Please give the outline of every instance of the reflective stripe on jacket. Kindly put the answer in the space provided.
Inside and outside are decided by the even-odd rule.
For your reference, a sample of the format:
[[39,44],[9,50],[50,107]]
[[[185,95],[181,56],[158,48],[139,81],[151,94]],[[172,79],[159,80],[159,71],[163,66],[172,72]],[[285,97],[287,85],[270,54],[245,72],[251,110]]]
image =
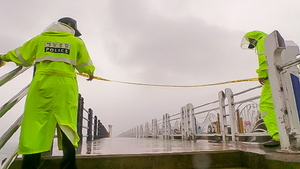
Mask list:
[[95,68],[94,67],[90,58],[84,42],[80,39],[74,36],[73,34],[67,32],[47,31],[49,32],[44,32],[40,35],[23,44],[23,46],[11,51],[1,57],[5,61],[11,61],[15,62],[18,66],[26,66],[26,67],[31,65],[35,62],[51,61],[60,62],[64,62],[74,66],[80,73],[86,73],[90,75],[93,74]]

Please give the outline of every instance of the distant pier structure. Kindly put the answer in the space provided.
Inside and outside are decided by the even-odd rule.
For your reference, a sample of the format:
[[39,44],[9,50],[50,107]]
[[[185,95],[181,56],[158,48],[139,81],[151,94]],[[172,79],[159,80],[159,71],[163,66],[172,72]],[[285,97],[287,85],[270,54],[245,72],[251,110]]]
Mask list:
[[109,137],[112,137],[112,128],[113,126],[112,125],[108,125],[109,129]]

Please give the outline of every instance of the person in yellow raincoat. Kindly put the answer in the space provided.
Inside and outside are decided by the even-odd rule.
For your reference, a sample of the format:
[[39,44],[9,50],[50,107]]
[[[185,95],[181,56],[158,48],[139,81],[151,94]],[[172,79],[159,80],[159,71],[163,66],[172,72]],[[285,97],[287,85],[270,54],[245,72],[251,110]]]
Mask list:
[[256,71],[258,75],[259,82],[263,85],[262,88],[260,99],[259,107],[261,114],[263,120],[266,126],[267,130],[272,138],[270,141],[264,143],[263,145],[266,147],[275,147],[280,145],[280,138],[277,125],[276,116],[272,95],[271,89],[270,82],[268,78],[268,67],[265,52],[264,44],[264,40],[267,35],[267,34],[261,31],[260,31],[254,30],[256,31],[252,31],[245,34],[242,41],[241,46],[244,49],[255,49],[258,56],[259,67]]
[[50,151],[55,131],[57,128],[59,149],[63,149],[64,154],[60,168],[72,169],[76,169],[75,153],[75,149],[79,140],[77,133],[77,127],[78,87],[76,77],[75,69],[81,73],[85,73],[89,75],[88,81],[92,81],[95,68],[92,63],[84,42],[79,37],[82,34],[78,31],[76,20],[69,17],[64,17],[48,26],[44,32],[28,41],[21,46],[5,54],[0,56],[0,66],[4,61],[13,62],[20,66],[35,66],[35,73],[29,88],[26,100],[21,129],[18,153],[24,155],[22,165],[23,169],[38,168],[41,154],[41,152]]

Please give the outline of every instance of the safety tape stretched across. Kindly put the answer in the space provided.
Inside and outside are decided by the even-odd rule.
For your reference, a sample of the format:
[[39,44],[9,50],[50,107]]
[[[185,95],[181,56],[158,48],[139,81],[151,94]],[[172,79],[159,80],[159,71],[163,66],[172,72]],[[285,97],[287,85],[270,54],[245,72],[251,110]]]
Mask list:
[[[137,85],[147,86],[162,87],[203,87],[210,86],[221,85],[225,84],[234,83],[250,81],[256,81],[259,79],[257,78],[252,78],[237,80],[228,81],[224,82],[215,83],[199,85],[169,85],[153,84],[137,83],[132,82],[128,82],[112,80],[107,79],[95,76],[94,75],[94,79],[98,80],[114,82],[126,84]],[[76,73],[79,75],[84,77],[88,77],[90,76],[86,74]]]

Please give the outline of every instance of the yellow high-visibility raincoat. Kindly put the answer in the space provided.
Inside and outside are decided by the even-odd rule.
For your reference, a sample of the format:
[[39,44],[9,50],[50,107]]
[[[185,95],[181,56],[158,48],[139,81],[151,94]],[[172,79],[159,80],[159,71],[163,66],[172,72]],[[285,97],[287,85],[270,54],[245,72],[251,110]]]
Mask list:
[[257,41],[256,47],[256,51],[258,56],[259,67],[256,71],[258,75],[258,78],[264,78],[265,82],[262,88],[259,106],[261,114],[268,131],[273,139],[280,140],[276,118],[276,114],[275,111],[274,106],[271,89],[270,82],[268,78],[268,67],[265,52],[264,44],[264,40],[267,35],[266,33],[259,31],[253,31],[246,33],[244,37],[249,40],[249,38],[254,39]]
[[9,52],[1,57],[5,61],[11,61],[20,66],[29,66],[35,64],[36,72],[30,85],[26,101],[20,136],[18,154],[31,154],[50,151],[56,127],[58,130],[59,148],[62,149],[61,136],[60,129],[64,132],[76,148],[79,140],[77,132],[77,119],[78,95],[78,87],[76,78],[75,69],[82,73],[93,75],[95,68],[93,65],[85,45],[82,40],[74,36],[74,30],[60,23],[56,22],[49,26],[44,32],[28,41],[16,49]]

